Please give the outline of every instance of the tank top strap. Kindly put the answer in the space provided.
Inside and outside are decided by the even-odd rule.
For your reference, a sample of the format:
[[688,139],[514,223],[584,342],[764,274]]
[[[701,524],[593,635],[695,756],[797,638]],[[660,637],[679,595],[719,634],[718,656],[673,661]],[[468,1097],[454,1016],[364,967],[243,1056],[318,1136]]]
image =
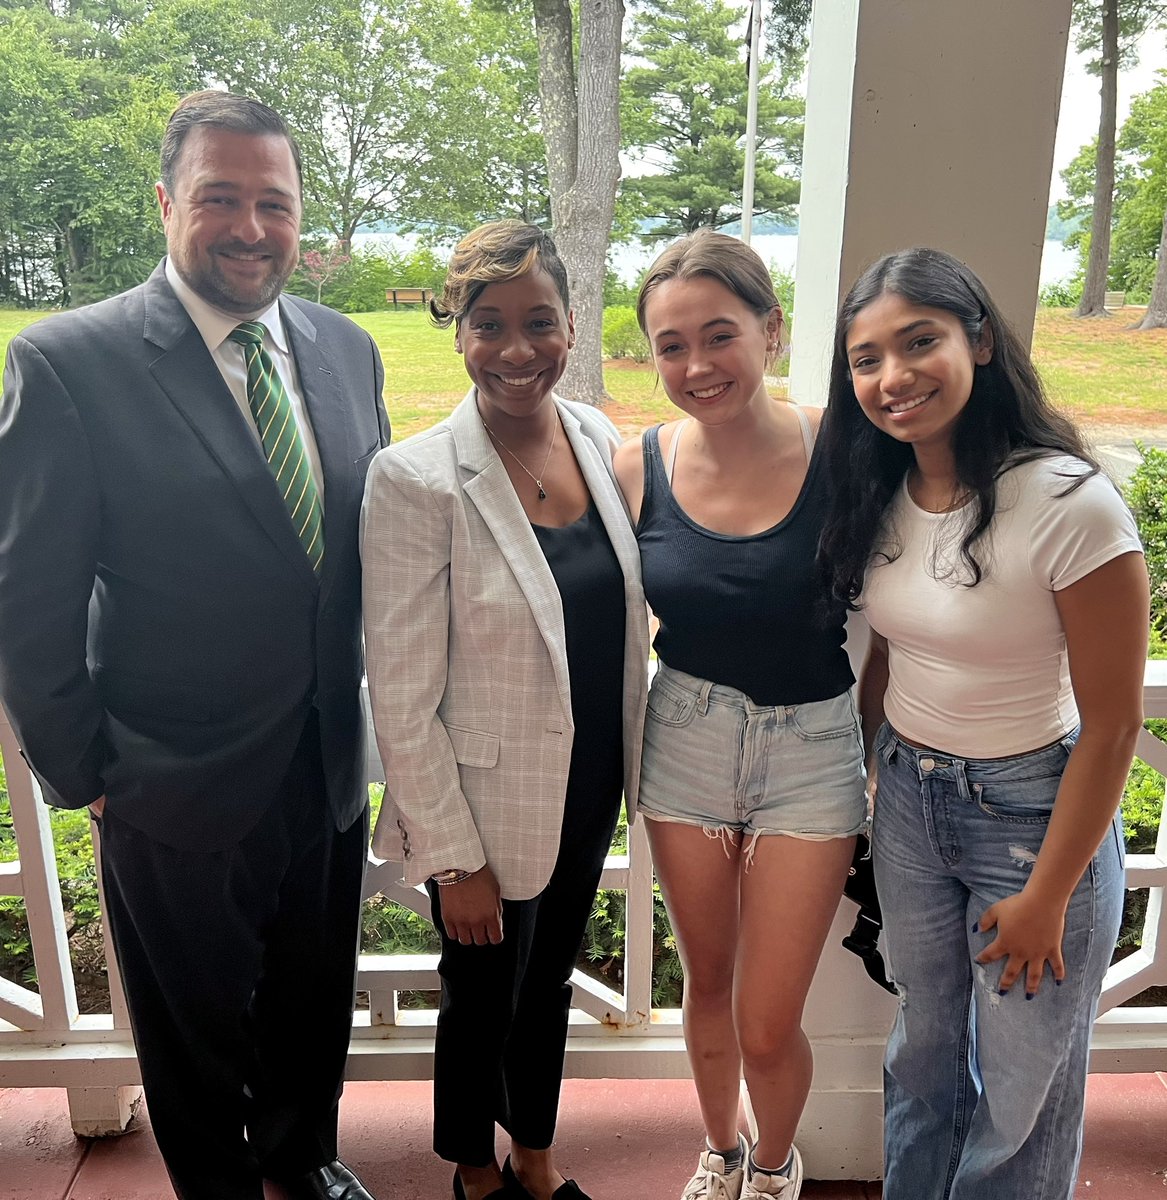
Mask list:
[[802,437],[807,463],[811,462],[816,438],[814,430],[808,417],[800,405],[795,404],[793,407],[800,424]]
[[662,489],[667,493],[668,486],[661,460],[659,437],[660,425],[644,430],[641,440],[644,469],[644,477],[640,516],[638,528],[642,525],[653,504],[656,492]]
[[665,471],[665,477],[671,491],[681,432],[688,423],[691,418],[686,418],[678,424],[671,441],[668,461]]

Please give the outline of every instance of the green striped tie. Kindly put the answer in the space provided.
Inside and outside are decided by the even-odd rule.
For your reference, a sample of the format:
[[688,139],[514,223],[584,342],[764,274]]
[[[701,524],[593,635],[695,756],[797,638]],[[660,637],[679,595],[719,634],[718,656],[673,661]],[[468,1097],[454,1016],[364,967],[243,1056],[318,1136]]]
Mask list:
[[266,327],[259,323],[245,322],[237,326],[228,336],[243,347],[247,371],[247,393],[249,406],[258,429],[264,450],[300,540],[316,573],[320,573],[324,552],[324,540],[322,507],[289,397],[270,357],[262,346]]

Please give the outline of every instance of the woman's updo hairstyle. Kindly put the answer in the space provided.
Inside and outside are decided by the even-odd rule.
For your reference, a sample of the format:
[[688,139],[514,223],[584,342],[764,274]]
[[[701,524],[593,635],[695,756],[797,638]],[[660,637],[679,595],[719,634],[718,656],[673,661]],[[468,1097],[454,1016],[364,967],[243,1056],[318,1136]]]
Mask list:
[[430,319],[441,329],[460,323],[484,289],[492,283],[507,282],[541,268],[551,277],[563,302],[565,314],[570,310],[567,272],[550,235],[537,227],[517,220],[509,219],[486,223],[468,233],[456,246],[449,262],[441,296],[430,301]]
[[785,321],[769,270],[756,251],[737,239],[708,228],[702,228],[678,240],[665,249],[650,266],[640,286],[636,308],[638,324],[647,337],[646,308],[652,293],[664,283],[673,279],[685,280],[705,276],[720,283],[764,320],[777,308],[779,319],[778,344],[773,353],[774,357],[782,351],[786,332]]

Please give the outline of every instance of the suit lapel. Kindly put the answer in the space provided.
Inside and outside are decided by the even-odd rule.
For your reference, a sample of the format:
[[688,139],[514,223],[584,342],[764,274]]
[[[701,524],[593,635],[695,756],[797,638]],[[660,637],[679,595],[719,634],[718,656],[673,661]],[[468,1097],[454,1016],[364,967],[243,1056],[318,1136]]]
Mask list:
[[459,456],[459,464],[469,475],[462,489],[478,511],[529,604],[532,615],[547,647],[565,714],[571,712],[570,691],[562,607],[557,585],[504,466],[489,440],[478,412],[474,388],[448,418]]
[[153,378],[239,492],[244,503],[269,538],[283,554],[301,581],[315,590],[317,580],[298,539],[270,469],[195,325],[167,282],[160,266],[146,283],[144,337],[163,352],[148,365]]

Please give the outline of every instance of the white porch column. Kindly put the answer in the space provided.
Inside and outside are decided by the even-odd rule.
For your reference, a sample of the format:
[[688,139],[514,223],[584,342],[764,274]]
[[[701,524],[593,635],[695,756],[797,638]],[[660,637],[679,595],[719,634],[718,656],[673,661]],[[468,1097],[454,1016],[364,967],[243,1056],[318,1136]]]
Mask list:
[[797,266],[797,296],[790,394],[800,402],[823,404],[837,304],[864,268],[884,253],[920,244],[942,248],[965,260],[983,279],[1024,340],[1032,334],[1071,4],[1066,0],[835,0],[814,5]]
[[[800,221],[791,395],[802,403],[824,404],[837,305],[863,268],[885,253],[920,243],[940,247],[967,261],[984,280],[1023,339],[1032,335],[1071,0],[833,0],[814,5]],[[873,1179],[881,1174],[881,1057],[895,1002],[865,978],[858,960],[838,945],[854,918],[855,907],[843,900],[808,1001],[804,1024],[816,1052],[815,1084],[797,1136],[810,1177]],[[851,640],[863,641],[860,621]]]

